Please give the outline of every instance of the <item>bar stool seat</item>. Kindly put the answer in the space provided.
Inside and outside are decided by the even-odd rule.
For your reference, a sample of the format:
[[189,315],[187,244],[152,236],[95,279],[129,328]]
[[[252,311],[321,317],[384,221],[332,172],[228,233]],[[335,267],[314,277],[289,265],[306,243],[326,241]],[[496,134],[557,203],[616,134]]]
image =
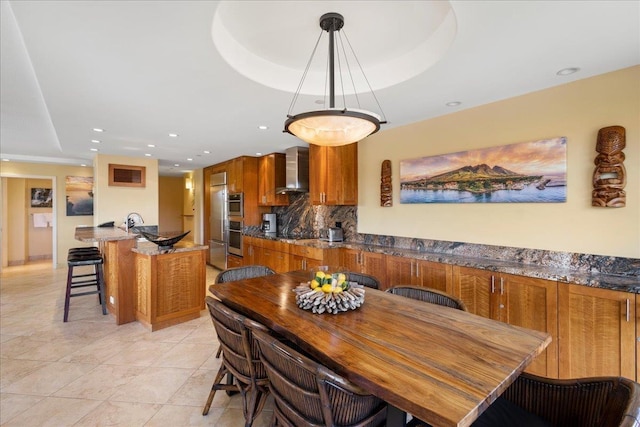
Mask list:
[[[68,265],[68,271],[64,312],[64,322],[68,321],[70,298],[85,295],[98,294],[99,303],[102,305],[103,316],[107,314],[105,290],[105,285],[103,269],[103,258],[97,248],[73,248],[69,250],[67,259]],[[90,273],[79,273],[75,269],[79,267],[85,267],[92,266],[94,271]],[[95,290],[72,293],[72,289],[96,286]]]

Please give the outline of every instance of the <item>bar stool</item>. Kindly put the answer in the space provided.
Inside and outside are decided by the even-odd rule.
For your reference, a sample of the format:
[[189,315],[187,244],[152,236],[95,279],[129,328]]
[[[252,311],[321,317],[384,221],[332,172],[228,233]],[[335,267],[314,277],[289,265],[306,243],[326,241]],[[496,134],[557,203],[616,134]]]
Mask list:
[[[103,272],[103,258],[97,248],[73,248],[69,250],[67,261],[68,261],[68,271],[64,313],[64,322],[67,322],[68,318],[69,305],[71,297],[81,296],[85,295],[98,294],[99,301],[102,306],[103,315],[107,315],[106,303],[104,273]],[[93,266],[93,273],[78,274],[75,270],[76,267],[85,267],[88,266]],[[96,286],[96,290],[72,293],[72,289],[91,286]]]

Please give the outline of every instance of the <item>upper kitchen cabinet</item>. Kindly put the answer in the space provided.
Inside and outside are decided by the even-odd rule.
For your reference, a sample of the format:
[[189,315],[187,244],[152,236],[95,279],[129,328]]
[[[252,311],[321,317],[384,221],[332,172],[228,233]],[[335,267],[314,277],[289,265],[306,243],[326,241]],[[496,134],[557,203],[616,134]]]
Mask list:
[[242,156],[228,161],[226,169],[227,173],[227,186],[228,192],[233,193],[238,193],[243,192],[244,182],[244,164],[246,157]]
[[288,194],[280,194],[276,193],[276,188],[285,187],[286,183],[286,159],[284,154],[280,153],[271,153],[271,154],[263,156],[258,159],[258,167],[259,171],[258,178],[258,206],[285,206],[289,205],[289,198]]
[[357,180],[358,174],[357,151],[357,143],[335,147],[320,146],[309,144],[309,182],[310,199],[313,205],[358,205],[358,187]]

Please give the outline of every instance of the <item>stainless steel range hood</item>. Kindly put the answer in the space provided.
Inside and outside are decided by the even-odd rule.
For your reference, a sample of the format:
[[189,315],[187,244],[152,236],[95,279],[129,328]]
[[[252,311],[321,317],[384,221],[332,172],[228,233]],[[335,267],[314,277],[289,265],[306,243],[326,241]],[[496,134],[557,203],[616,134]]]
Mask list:
[[306,147],[297,147],[291,147],[285,150],[286,166],[286,186],[276,188],[276,192],[279,194],[293,193],[298,192],[309,192],[309,149]]

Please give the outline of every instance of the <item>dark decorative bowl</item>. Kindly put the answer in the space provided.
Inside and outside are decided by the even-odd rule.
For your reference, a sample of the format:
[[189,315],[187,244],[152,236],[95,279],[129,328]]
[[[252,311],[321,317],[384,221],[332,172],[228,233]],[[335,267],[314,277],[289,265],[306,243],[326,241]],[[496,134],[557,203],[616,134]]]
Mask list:
[[186,236],[191,231],[188,231],[182,234],[171,237],[165,237],[141,231],[140,230],[140,234],[144,236],[148,240],[153,243],[157,245],[159,250],[163,250],[172,249],[174,244],[176,243]]

